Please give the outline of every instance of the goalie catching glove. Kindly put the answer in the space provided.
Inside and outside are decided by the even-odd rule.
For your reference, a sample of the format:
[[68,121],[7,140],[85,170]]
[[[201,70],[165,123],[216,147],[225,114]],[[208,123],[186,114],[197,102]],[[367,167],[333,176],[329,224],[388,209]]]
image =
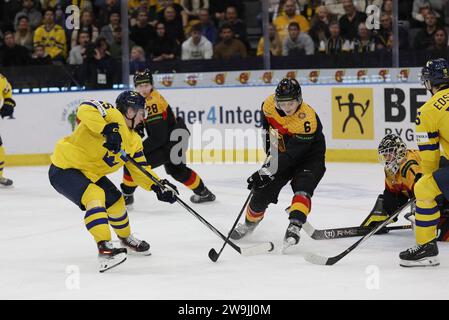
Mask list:
[[176,186],[172,184],[171,184],[168,180],[164,179],[159,181],[163,186],[163,188],[162,188],[157,184],[152,185],[152,189],[156,194],[159,201],[168,202],[172,204],[172,203],[176,202],[176,196],[180,194],[179,193]]

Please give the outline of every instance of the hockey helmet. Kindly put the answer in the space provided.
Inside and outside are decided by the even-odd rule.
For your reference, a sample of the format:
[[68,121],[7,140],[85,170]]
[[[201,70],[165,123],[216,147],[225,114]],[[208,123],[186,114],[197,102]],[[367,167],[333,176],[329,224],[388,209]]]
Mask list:
[[292,78],[283,78],[279,83],[275,91],[275,101],[277,102],[293,100],[297,100],[301,105],[302,101],[302,94],[300,85],[296,79]]
[[378,147],[378,153],[379,161],[384,167],[386,172],[393,175],[397,173],[400,167],[402,161],[405,159],[407,150],[406,144],[403,141],[398,135],[392,134],[387,134],[381,141]]
[[426,64],[426,66],[422,68],[421,73],[421,80],[426,89],[430,90],[434,87],[444,84],[449,84],[449,65],[446,59],[442,58],[437,58],[439,59],[435,59],[429,60]]
[[120,94],[116,100],[116,106],[119,111],[126,116],[129,107],[135,110],[136,114],[141,109],[146,111],[145,107],[146,103],[145,98],[138,93],[139,92],[131,91],[125,91],[121,93]]
[[135,73],[133,77],[134,87],[136,87],[141,84],[146,83],[153,85],[153,77],[151,72],[150,69],[146,68],[145,70],[140,72],[138,71]]

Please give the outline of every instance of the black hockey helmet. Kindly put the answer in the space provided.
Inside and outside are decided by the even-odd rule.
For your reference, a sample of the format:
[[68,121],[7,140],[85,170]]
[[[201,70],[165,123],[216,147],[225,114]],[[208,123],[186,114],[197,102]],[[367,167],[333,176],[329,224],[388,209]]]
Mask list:
[[426,66],[422,68],[421,73],[421,80],[425,87],[429,90],[434,87],[445,84],[449,84],[449,65],[446,59],[442,58],[437,58],[439,59],[435,59],[429,60],[426,64]]
[[300,85],[296,79],[292,78],[283,78],[279,83],[275,91],[275,101],[277,102],[293,100],[297,100],[301,105],[302,101],[302,94]]
[[392,134],[387,134],[381,141],[378,147],[378,153],[379,161],[384,167],[387,172],[394,175],[398,172],[401,162],[406,157],[407,149],[406,145],[403,141],[398,135]]
[[145,109],[146,102],[144,97],[139,94],[138,92],[134,91],[125,91],[121,93],[120,94],[116,100],[116,106],[119,111],[123,114],[126,115],[128,108],[133,108],[136,112],[140,109]]
[[151,72],[150,69],[146,68],[145,70],[136,72],[133,77],[134,87],[137,87],[139,84],[148,83],[152,85],[153,85],[153,77]]

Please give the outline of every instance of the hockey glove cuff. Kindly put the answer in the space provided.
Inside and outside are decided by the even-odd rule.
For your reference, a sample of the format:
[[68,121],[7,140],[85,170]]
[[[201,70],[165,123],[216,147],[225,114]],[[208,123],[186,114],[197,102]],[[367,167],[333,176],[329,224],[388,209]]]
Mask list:
[[4,98],[4,103],[1,109],[0,110],[0,116],[3,118],[12,116],[14,111],[14,108],[16,104],[14,100],[10,98],[6,98],[5,100]]

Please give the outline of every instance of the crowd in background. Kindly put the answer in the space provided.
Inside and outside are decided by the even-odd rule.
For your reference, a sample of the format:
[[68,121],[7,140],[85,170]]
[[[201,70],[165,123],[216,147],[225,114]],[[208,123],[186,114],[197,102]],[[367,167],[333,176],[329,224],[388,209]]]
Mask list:
[[[260,10],[252,12],[258,6],[247,6],[256,0],[129,0],[128,5],[130,64],[131,72],[144,68],[148,61],[157,62],[166,60],[219,59],[244,58],[248,56],[263,55],[262,16]],[[41,65],[56,63],[75,65],[94,63],[97,69],[110,68],[112,59],[120,60],[122,56],[122,32],[119,0],[0,0],[0,66]],[[393,0],[269,0],[270,23],[269,27],[270,51],[272,56],[331,55],[349,52],[364,53],[383,50],[391,52],[393,43]],[[438,55],[447,56],[449,16],[448,0],[399,0],[399,49],[429,50]],[[68,14],[64,11],[69,4],[80,7],[80,29],[67,28]],[[372,19],[367,19],[366,8],[374,3],[379,9],[379,26],[375,26]]]

